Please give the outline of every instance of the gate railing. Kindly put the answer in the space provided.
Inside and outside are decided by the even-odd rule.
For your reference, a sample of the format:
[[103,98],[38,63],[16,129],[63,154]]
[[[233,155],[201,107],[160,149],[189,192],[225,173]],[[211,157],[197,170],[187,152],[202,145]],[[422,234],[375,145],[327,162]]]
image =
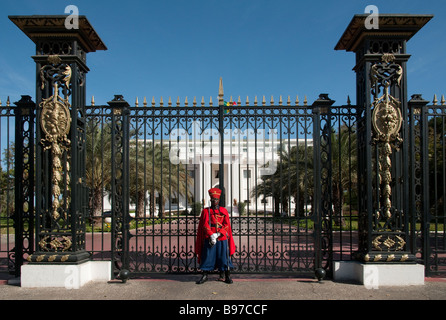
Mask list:
[[[316,227],[320,225],[320,238],[315,238],[317,250],[313,253],[325,269],[331,270],[331,261],[350,260],[358,248],[357,188],[356,131],[356,108],[349,103],[343,106],[330,106],[334,102],[321,95],[320,101],[327,101],[329,106],[320,107],[316,108],[317,102],[312,105],[299,106],[263,105],[265,110],[269,108],[274,109],[283,108],[289,117],[292,108],[295,116],[301,112],[302,119],[308,118],[307,128],[312,128],[306,133],[311,133],[311,147],[320,144],[320,151],[310,156],[320,155],[320,160],[315,162],[320,164],[319,172],[313,172],[305,171],[307,176],[311,176],[305,189],[307,193],[304,198],[312,198],[308,191],[315,174],[321,177],[320,189],[316,188],[313,192],[321,194],[326,193],[324,197],[319,196],[318,199],[330,199],[325,202],[311,202],[316,208],[321,203],[322,210],[319,221],[312,215],[312,223],[316,222]],[[148,251],[139,252],[133,248],[135,254],[145,255],[146,259],[141,268],[134,270],[147,271],[196,271],[197,266],[193,259],[193,238],[196,226],[195,217],[185,216],[172,216],[181,209],[180,204],[176,207],[171,206],[167,211],[168,215],[164,218],[168,225],[159,229],[155,228],[156,221],[161,220],[153,214],[160,208],[147,202],[136,203],[135,212],[141,208],[149,212],[150,218],[139,218],[143,226],[151,225],[152,231],[140,232],[140,242],[136,241],[136,246],[145,246],[148,238],[164,235],[167,241],[158,245],[153,242]],[[436,272],[441,272],[443,263],[444,217],[438,214],[443,194],[437,178],[437,200],[436,204],[437,212],[432,219],[418,211],[415,215],[410,214],[415,221],[411,230],[415,235],[412,245],[416,247],[419,253],[419,262],[423,263]],[[153,104],[149,107],[145,101],[141,107],[136,103],[134,107],[129,107],[131,128],[137,131],[144,127],[140,123],[146,123],[149,117],[159,125],[164,122],[173,128],[180,123],[177,118],[173,126],[172,118],[184,116],[187,122],[197,118],[197,114],[186,112],[193,110],[199,110],[209,117],[212,113],[210,107],[198,106],[194,103],[190,108],[169,105],[167,106]],[[265,214],[264,208],[257,203],[253,204],[247,203],[247,216],[232,217],[240,229],[235,229],[235,235],[247,236],[251,233],[257,238],[261,235],[280,236],[284,239],[291,234],[283,234],[284,219],[278,223],[273,229],[259,228],[259,213]],[[257,244],[240,246],[239,261],[238,267],[240,271],[252,272],[253,270],[270,271],[279,269],[269,268],[262,268],[258,261],[260,256],[270,256],[272,262],[279,253],[274,251],[274,247],[263,246],[258,250]],[[430,167],[423,167],[421,159],[416,152],[411,152],[411,166],[414,170],[415,174],[410,177],[416,180],[411,184],[412,188],[411,199],[417,202],[416,206],[410,207],[420,210],[420,203],[426,206],[426,202],[420,201],[420,195],[422,183],[417,172],[422,168],[427,171],[435,169],[439,173],[435,176],[441,176],[442,163],[431,159]],[[249,103],[243,106],[239,102],[226,108],[229,115],[225,121],[225,128],[231,128],[241,114],[246,118],[249,113]],[[437,147],[437,158],[441,159],[442,136],[437,132],[444,132],[443,122],[436,124],[438,130],[423,136],[426,141],[439,141]],[[420,151],[420,127],[415,120],[409,120],[411,134],[416,142],[411,141],[410,146]],[[187,241],[185,246],[178,242],[175,234],[168,232],[177,229],[176,223],[186,226],[177,234],[186,236]],[[437,118],[444,113],[444,101],[441,106],[427,106],[431,113]],[[168,257],[169,262],[162,266],[156,264],[153,256]],[[322,128],[315,127],[311,118],[316,113]],[[147,166],[147,149],[145,149],[142,164],[139,168],[144,173],[143,166]],[[313,138],[312,130],[321,130],[319,141],[316,134]],[[218,125],[212,120],[208,120],[209,126],[217,129]],[[231,213],[236,208],[232,202],[227,204]],[[288,177],[282,177],[278,182],[288,185],[287,181]],[[146,146],[151,140],[146,138],[139,146]],[[412,112],[409,117],[419,117],[420,113]],[[108,106],[92,107],[91,111],[95,108],[105,110]],[[429,225],[438,227],[429,231],[427,222],[429,219]],[[192,175],[186,175],[187,179],[193,182]],[[250,217],[257,217],[254,223],[250,222]],[[314,268],[313,263],[308,263],[307,267]],[[423,152],[429,154],[429,150],[424,147]],[[143,178],[139,185],[147,184]],[[111,112],[107,111],[102,114],[110,116]],[[425,189],[426,194],[431,194],[429,189]],[[201,189],[201,195],[205,194],[205,189]],[[417,100],[412,99],[410,104],[414,104]],[[261,118],[261,113],[257,112],[256,116]],[[235,194],[229,183],[228,188]],[[218,178],[214,177],[214,182],[219,182]],[[257,121],[251,115],[253,123]],[[134,144],[134,149],[138,148],[138,144]],[[147,112],[154,113],[150,117]],[[187,211],[188,205],[182,209]],[[310,246],[306,246],[305,250],[309,250]],[[276,116],[281,112],[276,110]],[[171,248],[172,240],[176,238]],[[430,142],[432,149],[434,143]],[[427,147],[429,142],[424,142]],[[181,256],[186,257],[182,261]],[[104,254],[101,249],[99,253]],[[190,128],[194,127],[189,123]]]
[[[9,18],[36,44],[36,104],[26,95],[14,106],[0,107],[1,145],[6,149],[1,170],[1,222],[6,232],[0,240],[3,265],[17,276],[23,263],[80,263],[91,258],[112,259],[121,277],[129,276],[126,271],[195,271],[197,266],[193,256],[193,234],[196,229],[196,217],[207,202],[206,189],[217,186],[223,189],[222,203],[230,209],[240,250],[233,258],[239,271],[299,271],[316,270],[319,276],[332,271],[332,261],[355,258],[365,263],[424,263],[427,275],[445,272],[445,136],[445,98],[430,105],[417,94],[407,101],[407,66],[410,56],[406,51],[406,43],[434,16],[379,14],[379,31],[368,30],[365,15],[355,15],[335,48],[356,53],[356,106],[333,107],[334,101],[323,94],[311,105],[291,105],[291,101],[266,104],[265,98],[259,103],[225,102],[221,81],[217,105],[185,101],[182,108],[178,99],[175,107],[171,101],[131,106],[119,95],[106,106],[85,106],[86,53],[107,49],[84,15],[80,17],[79,29],[68,31],[62,16],[13,16]],[[109,214],[105,214],[104,194],[109,194]],[[11,242],[11,220],[15,231]],[[14,174],[14,195],[10,186]],[[90,224],[92,229],[86,233],[86,224]],[[99,238],[94,228],[100,228]]]
[[14,267],[15,255],[14,251],[15,245],[14,217],[15,207],[15,203],[14,192],[15,188],[14,169],[14,152],[15,130],[15,113],[16,109],[10,102],[9,96],[5,102],[0,102],[0,190],[0,247],[1,261],[0,266],[2,272],[15,272],[15,265]]
[[0,213],[0,271],[8,271],[16,276],[20,276],[20,268],[26,260],[34,251],[34,168],[35,122],[35,104],[29,96],[22,96],[21,100],[14,102],[15,106],[10,105],[9,96],[5,106],[0,103]]
[[[410,144],[411,182],[410,196],[412,245],[416,249],[418,262],[424,264],[428,275],[445,274],[445,216],[444,209],[445,185],[444,172],[445,121],[446,108],[444,98],[439,101],[434,100],[430,105],[418,95],[414,95],[409,103]],[[331,211],[321,216],[320,260],[325,268],[329,268],[331,261],[350,260],[358,247],[357,231],[356,194],[356,158],[344,150],[355,149],[356,139],[356,122],[354,106],[349,105],[329,107],[330,128],[337,133],[329,137],[325,134],[320,137],[325,142],[330,138],[331,165],[321,164],[321,173],[325,179],[331,178],[331,196],[333,197],[333,187],[344,190],[344,206],[340,205],[332,199]],[[28,213],[32,208],[33,200],[18,199],[25,211],[17,221],[16,207],[14,171],[18,173],[15,155],[16,128],[17,106],[7,102],[0,106],[2,183],[1,194],[1,231],[0,248],[2,271],[20,275],[20,267],[34,250],[33,215]],[[197,266],[193,258],[193,238],[196,226],[196,215],[190,215],[196,204],[192,201],[184,209],[189,215],[175,215],[182,207],[170,205],[165,218],[167,225],[161,229],[156,226],[160,219],[151,210],[159,211],[159,206],[144,202],[134,205],[135,215],[141,208],[150,215],[139,220],[146,229],[135,243],[135,247],[145,247],[151,242],[140,271],[195,271]],[[110,159],[104,156],[111,147],[111,133],[109,123],[112,117],[111,106],[92,106],[87,107],[87,121],[90,126],[86,129],[91,154],[87,154],[87,167],[100,188],[100,198],[97,189],[90,188],[89,207],[89,228],[87,232],[87,250],[92,254],[92,258],[106,260],[111,258],[111,208],[103,203],[107,198],[104,194],[110,186]],[[259,204],[248,203],[244,208],[247,212],[246,216],[232,216],[235,226],[235,234],[247,239],[250,233],[259,236],[281,237],[282,241],[291,235],[282,231],[292,226],[291,220],[275,220],[272,228],[267,227],[256,218],[265,213],[266,202]],[[251,241],[250,246],[241,241],[238,268],[246,272],[254,270],[273,270],[262,266],[259,257],[265,255],[271,257],[272,265],[275,265],[276,248],[262,244],[261,249]],[[227,118],[225,127],[230,128],[237,116],[249,109],[238,104],[229,108],[232,112],[232,118]],[[313,106],[300,105],[283,108],[299,110],[309,121],[313,112]],[[147,104],[128,107],[134,111],[132,129],[142,120],[138,117]],[[155,261],[155,256],[169,256],[176,265],[168,264],[160,267]],[[314,173],[303,170],[307,177],[306,193],[303,198],[310,199],[309,193]],[[182,246],[170,231],[179,226],[179,234],[187,237],[186,245]],[[143,171],[149,156],[147,145],[138,168],[133,169]],[[22,190],[32,190],[28,185],[33,179],[24,179],[16,182],[23,185]],[[157,246],[151,237],[161,237],[164,234],[168,240]],[[21,133],[26,150],[30,150],[28,144],[35,140]],[[237,206],[231,201],[228,205],[231,213],[244,206]],[[304,268],[313,268],[313,262],[305,261]],[[304,201],[306,212],[314,204]],[[29,161],[27,155],[20,160],[28,166]],[[161,107],[150,110],[159,116]],[[172,239],[176,239],[175,250],[171,250]],[[313,223],[311,219],[296,220],[306,223]],[[307,150],[306,156],[309,161],[313,154]],[[313,253],[311,246],[306,246],[304,250]],[[312,120],[307,122],[307,128],[313,127]],[[147,181],[140,180],[139,185],[147,185]],[[288,252],[297,259],[295,250]],[[34,177],[29,172],[22,177]],[[228,199],[233,199],[236,187]],[[23,98],[22,102],[30,102],[29,98]],[[307,139],[306,148],[312,147]],[[183,261],[176,257],[188,257]],[[255,223],[249,220],[256,216]],[[302,239],[309,236],[301,233]],[[303,244],[295,243],[295,248]],[[30,128],[27,123],[23,128]],[[193,179],[188,174],[186,179]]]
[[[130,164],[131,197],[134,201],[134,217],[137,222],[141,222],[143,232],[138,229],[134,235],[135,247],[144,242],[142,270],[189,271],[198,270],[193,256],[194,238],[197,225],[196,219],[206,201],[206,189],[221,183],[220,177],[225,177],[226,183],[223,187],[231,201],[226,206],[231,213],[234,224],[234,235],[238,237],[240,250],[234,258],[240,270],[258,270],[275,268],[276,254],[282,255],[271,243],[265,248],[266,242],[257,244],[256,238],[277,235],[277,226],[283,227],[280,223],[275,225],[273,220],[271,231],[259,216],[267,217],[266,206],[270,209],[274,207],[262,199],[259,206],[256,195],[252,196],[254,185],[249,185],[250,180],[258,179],[257,174],[262,170],[267,170],[266,162],[260,163],[256,159],[256,155],[265,156],[265,152],[260,153],[252,152],[253,145],[261,144],[262,149],[277,147],[272,135],[270,139],[257,139],[256,135],[247,121],[250,112],[257,109],[254,121],[267,127],[265,119],[272,116],[283,118],[287,114],[290,122],[296,123],[297,116],[291,120],[291,114],[306,113],[306,120],[311,126],[312,120],[311,108],[290,106],[282,108],[284,114],[273,115],[277,107],[270,106],[258,107],[256,101],[253,106],[230,105],[224,107],[225,117],[219,118],[219,110],[223,106],[214,106],[211,99],[209,106],[199,105],[194,101],[190,107],[186,99],[184,106],[180,107],[178,101],[174,108],[169,101],[165,107],[161,99],[159,105],[148,106],[146,101],[140,106],[128,107],[130,138],[129,154],[133,157]],[[237,159],[229,163],[224,163],[223,169],[226,173],[220,171],[219,154],[222,145],[226,156]],[[171,263],[157,265],[152,261],[163,257],[177,262],[177,266]],[[86,108],[95,119],[99,119],[95,111],[104,107],[91,106]],[[224,135],[231,138],[222,143],[218,133],[222,127],[228,132]],[[168,226],[166,231],[164,225],[156,229],[156,221],[166,221]],[[173,212],[187,212],[186,216],[171,217]],[[266,260],[260,256],[272,258],[268,265],[262,266]],[[230,134],[235,134],[242,138],[235,141]],[[276,158],[278,154],[269,152],[268,155]],[[182,262],[178,260],[181,255],[186,256]],[[180,236],[184,236],[184,243],[179,242]],[[246,161],[246,157],[252,157],[253,162]],[[194,139],[189,139],[188,134],[195,135]],[[282,207],[285,203],[278,203],[278,208]],[[207,157],[212,157],[218,161],[203,158]],[[88,159],[97,159],[92,154]],[[261,194],[262,190],[257,190],[257,195]],[[224,118],[223,125],[218,124]],[[152,242],[150,248],[146,242]],[[289,135],[287,143],[291,143]],[[245,216],[241,210],[247,211]],[[254,226],[250,223],[255,219]],[[264,227],[261,231],[259,224]],[[179,228],[184,225],[183,231]],[[313,154],[307,150],[307,154]]]
[[[352,230],[354,215],[353,189],[355,172],[355,160],[350,158],[355,151],[354,107],[350,105],[335,107],[327,95],[323,94],[312,104],[280,100],[278,104],[262,102],[245,103],[229,101],[219,105],[193,102],[191,106],[186,99],[182,107],[179,100],[173,105],[170,98],[166,106],[161,99],[158,105],[153,100],[150,106],[145,99],[142,105],[129,106],[119,95],[106,106],[87,106],[87,167],[87,184],[90,188],[90,219],[96,223],[110,219],[113,241],[109,252],[119,267],[133,263],[132,272],[169,271],[194,272],[198,267],[194,258],[194,239],[200,210],[206,203],[207,189],[222,184],[228,199],[225,206],[231,214],[238,250],[233,258],[239,272],[312,271],[319,266],[329,270],[333,256],[350,260],[351,252],[357,248],[352,231],[346,238],[344,230]],[[122,186],[126,184],[111,178],[108,168],[114,168],[116,155],[121,161],[128,161],[129,174],[128,197],[133,201],[131,216],[136,227],[131,231],[121,223],[122,213],[113,209],[113,203],[103,203],[116,198],[116,184]],[[118,146],[125,135],[129,135],[128,157],[123,157],[124,151],[113,151],[107,160],[107,154],[116,140]],[[330,205],[331,189],[337,190],[340,184],[349,199],[339,198],[336,207]],[[128,132],[112,124],[115,117],[127,114]],[[91,241],[91,249],[95,257],[110,258],[103,250],[96,251],[97,242]],[[339,176],[349,175],[333,187],[333,171]],[[334,220],[338,230],[334,247],[331,224]],[[123,263],[121,254],[130,250],[130,262]],[[343,202],[348,203],[348,217],[343,212]],[[114,107],[120,103],[125,107],[119,111]],[[332,157],[336,158],[335,170],[332,169]],[[131,240],[131,245],[122,252],[124,243],[128,246]],[[113,132],[122,134],[113,139]],[[106,234],[101,231],[101,238],[105,240]],[[109,218],[102,215],[109,210]],[[124,235],[128,237],[126,241],[121,240]],[[222,108],[224,116],[219,117]]]
[[446,237],[445,233],[446,219],[446,166],[445,162],[446,156],[446,102],[443,95],[439,104],[435,95],[431,105],[418,94],[409,101],[410,113],[411,164],[411,204],[412,246],[416,249],[418,261],[425,265],[427,275],[445,274],[446,270]]

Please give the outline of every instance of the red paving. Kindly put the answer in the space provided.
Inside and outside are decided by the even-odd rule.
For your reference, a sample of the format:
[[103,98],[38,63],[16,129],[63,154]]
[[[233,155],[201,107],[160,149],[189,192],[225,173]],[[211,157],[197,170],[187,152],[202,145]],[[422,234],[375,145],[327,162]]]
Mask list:
[[[256,229],[252,226],[244,225],[244,228],[234,226],[234,238],[239,254],[239,264],[248,261],[253,264],[263,267],[273,260],[268,254],[279,254],[286,251],[289,261],[283,259],[285,267],[289,262],[293,267],[302,268],[302,262],[305,268],[309,267],[308,263],[313,256],[313,238],[311,232],[293,227],[290,236],[288,226],[279,224],[274,226],[285,235],[281,236],[273,236],[271,228],[267,230],[265,225],[261,224],[262,228],[257,231],[267,235],[249,235],[250,231]],[[184,251],[188,252],[193,250],[195,238],[194,233],[196,222],[192,219],[187,220],[187,224],[176,224],[177,220],[169,224],[148,226],[145,230],[141,227],[138,231],[132,230],[133,235],[138,234],[130,239],[130,248],[134,251],[137,247],[137,254],[142,255],[147,254],[146,251],[156,251],[169,252],[175,247],[174,251]],[[340,239],[340,232],[334,232],[333,237],[333,259],[338,260],[350,260],[350,252],[356,250],[356,245],[351,243],[350,233],[346,232]],[[101,257],[105,260],[111,249],[111,234],[96,232],[93,236],[91,232],[86,234],[86,250],[98,254],[102,251],[107,252]],[[240,277],[237,281],[276,281],[278,278],[251,278],[247,279]],[[435,281],[446,282],[446,278],[440,276],[426,278],[426,281]],[[0,266],[0,285],[7,282],[2,272],[6,266]],[[1,244],[1,251],[7,251],[7,244],[4,240]],[[9,249],[13,248],[14,237],[10,237]],[[6,252],[0,252],[0,258],[6,259]],[[194,259],[187,255],[185,259]],[[253,255],[247,258],[242,255]],[[182,247],[187,249],[177,250]],[[263,255],[266,260],[261,260]],[[179,233],[183,235],[173,235]],[[166,270],[162,268],[158,270]]]

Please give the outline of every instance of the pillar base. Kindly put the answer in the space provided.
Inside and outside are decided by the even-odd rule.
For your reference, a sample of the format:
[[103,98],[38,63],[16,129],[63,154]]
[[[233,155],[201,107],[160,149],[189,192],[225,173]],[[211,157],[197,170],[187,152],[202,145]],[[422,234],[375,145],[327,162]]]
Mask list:
[[334,263],[334,271],[333,273],[334,281],[351,281],[358,282],[371,289],[377,289],[381,286],[399,286],[420,285],[424,285],[425,270],[423,265],[417,264],[387,264],[363,263],[356,261],[338,261]]
[[91,281],[109,281],[111,278],[111,261],[86,261],[86,262],[74,264],[36,264],[32,263],[21,266],[21,287],[31,288],[42,287],[63,287],[67,289],[77,289]]
[[76,264],[85,262],[89,261],[91,254],[85,251],[80,251],[76,252],[68,252],[64,253],[56,252],[38,252],[31,255],[27,258],[27,261],[33,264],[42,263],[46,264],[55,263],[63,263]]

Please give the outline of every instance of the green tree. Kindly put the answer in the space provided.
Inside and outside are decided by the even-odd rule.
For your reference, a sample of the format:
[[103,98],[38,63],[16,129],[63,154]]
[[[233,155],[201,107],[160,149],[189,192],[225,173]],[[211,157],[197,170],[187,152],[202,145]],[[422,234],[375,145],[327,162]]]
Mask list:
[[429,202],[432,214],[439,216],[444,215],[446,211],[445,206],[446,189],[445,188],[446,183],[445,179],[446,173],[445,174],[446,142],[446,117],[436,116],[438,117],[432,117],[428,122],[428,152],[429,162]]
[[[14,142],[11,142],[9,146],[4,149],[3,154],[3,167],[0,162],[0,212],[1,216],[6,216],[10,217],[14,214],[15,208],[15,182],[14,163],[15,147]],[[2,169],[6,167],[6,170]]]
[[274,204],[274,216],[280,216],[282,212],[289,213],[289,204],[292,200],[296,202],[295,215],[304,215],[305,203],[309,201],[312,197],[314,188],[313,181],[313,150],[311,146],[299,146],[292,146],[288,152],[288,148],[283,148],[278,153],[279,158],[276,164],[277,168],[274,174],[263,176],[261,182],[255,186],[251,193],[252,197],[263,198],[272,197]]
[[106,123],[101,126],[97,118],[89,118],[89,119],[86,125],[86,184],[90,190],[89,197],[90,218],[95,222],[99,222],[102,215],[103,205],[103,199],[107,191],[110,191],[111,181],[111,131],[110,124]]
[[[314,167],[313,154],[313,147],[301,146],[292,146],[289,150],[285,149],[278,152],[277,171],[272,175],[262,177],[262,182],[256,185],[251,194],[252,197],[273,197],[274,201],[274,214],[277,216],[284,212],[288,212],[289,204],[292,198],[296,203],[296,210],[295,215],[304,214],[305,205],[309,200],[318,201],[318,199],[314,199],[314,183],[321,183],[313,181],[313,171]],[[331,186],[334,220],[336,224],[344,225],[343,212],[343,207],[347,193],[349,196],[349,203],[355,202],[352,198],[356,194],[348,194],[349,189],[356,187],[357,179],[356,133],[345,126],[342,126],[339,132],[332,131],[331,136],[330,156],[331,166]],[[322,156],[322,161],[327,161],[327,155],[325,152]]]
[[160,143],[146,142],[148,143],[139,142],[132,145],[130,149],[130,196],[137,205],[137,216],[142,218],[145,214],[146,200],[147,193],[149,196],[149,205],[150,215],[153,217],[156,209],[155,201],[157,193],[159,197],[159,208],[161,212],[161,216],[164,216],[165,208],[165,203],[180,196],[191,197],[191,185],[193,181],[192,177],[187,176],[186,166],[182,164],[175,165],[170,162],[168,145],[161,145]]
[[346,193],[350,196],[349,203],[355,202],[350,198],[354,195],[347,193],[352,187],[356,189],[357,177],[357,145],[356,133],[345,126],[342,126],[339,133],[332,132],[331,137],[331,150],[332,172],[332,199],[334,212],[333,213],[335,224],[344,226],[345,222],[343,216],[343,206],[345,202]]

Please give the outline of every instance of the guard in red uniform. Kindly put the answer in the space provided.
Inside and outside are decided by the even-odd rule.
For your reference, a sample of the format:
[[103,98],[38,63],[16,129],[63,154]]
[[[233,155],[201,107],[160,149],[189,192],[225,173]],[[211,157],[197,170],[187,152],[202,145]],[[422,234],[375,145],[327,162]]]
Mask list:
[[230,224],[229,214],[225,208],[219,206],[219,202],[221,194],[221,190],[217,188],[213,188],[208,191],[211,198],[211,206],[202,210],[199,223],[197,234],[195,249],[200,264],[200,268],[203,272],[202,278],[196,284],[202,284],[208,280],[208,273],[216,269],[220,271],[220,276],[218,280],[228,283],[232,283],[230,276],[230,270],[233,266],[230,257],[235,253],[235,246],[232,234],[232,230]]

